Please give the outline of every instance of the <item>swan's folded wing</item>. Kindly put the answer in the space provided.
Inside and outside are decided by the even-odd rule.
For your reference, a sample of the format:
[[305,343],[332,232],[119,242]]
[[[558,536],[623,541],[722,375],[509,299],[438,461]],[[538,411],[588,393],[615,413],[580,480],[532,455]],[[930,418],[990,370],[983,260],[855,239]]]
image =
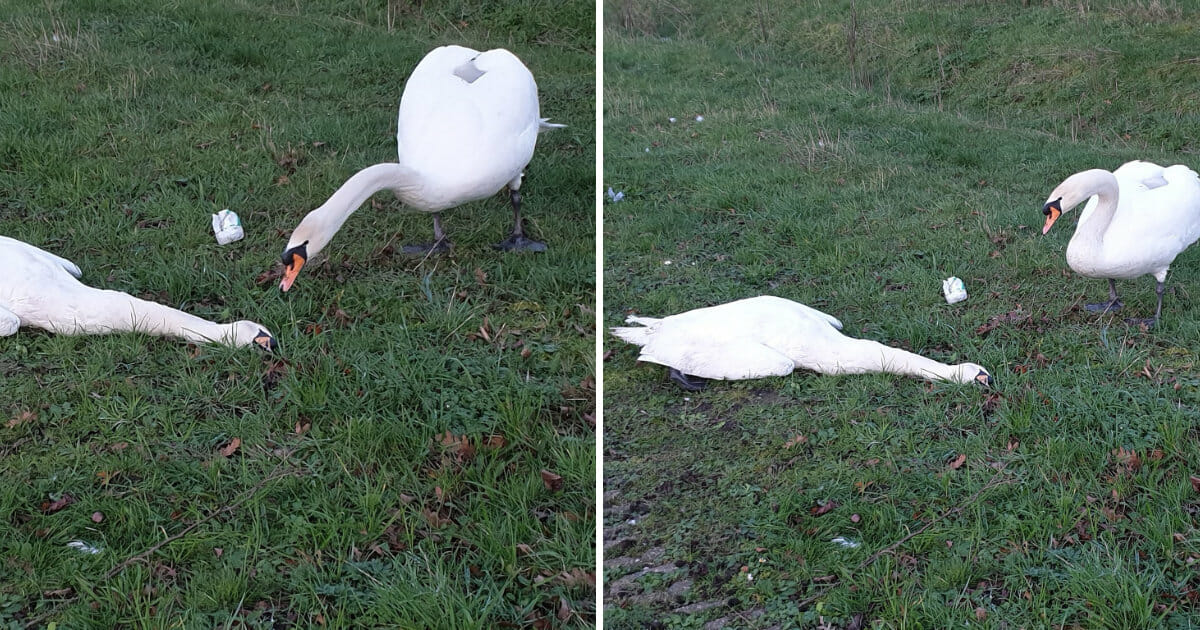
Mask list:
[[687,345],[673,345],[665,347],[655,342],[644,346],[639,360],[666,365],[677,369],[686,374],[719,380],[736,380],[789,375],[795,368],[794,362],[785,355],[765,345],[754,342],[724,343],[711,344],[703,339],[698,339]]
[[80,278],[82,273],[79,267],[72,262],[66,259],[19,240],[8,237],[0,236],[0,247],[9,247],[15,252],[20,252],[27,256],[41,260],[54,266],[60,267],[76,278]]

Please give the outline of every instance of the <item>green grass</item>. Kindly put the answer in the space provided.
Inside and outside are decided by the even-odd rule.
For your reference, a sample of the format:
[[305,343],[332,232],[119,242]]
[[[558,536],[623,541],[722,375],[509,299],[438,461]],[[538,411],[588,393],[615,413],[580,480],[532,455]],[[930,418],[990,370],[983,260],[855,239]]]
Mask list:
[[[1200,495],[1188,478],[1200,474],[1200,372],[1197,368],[1200,305],[1194,298],[1200,267],[1195,249],[1181,255],[1170,273],[1162,323],[1149,332],[1080,308],[1107,295],[1105,283],[1071,274],[1063,257],[1076,217],[1042,237],[1040,208],[1050,190],[1072,172],[1142,159],[1198,166],[1195,59],[1200,56],[1200,14],[1183,3],[966,3],[925,5],[911,2],[729,3],[694,1],[605,4],[605,185],[627,193],[624,202],[604,204],[605,326],[617,325],[628,312],[657,316],[766,293],[811,304],[841,318],[849,335],[882,340],[946,362],[975,361],[989,368],[999,384],[993,391],[882,375],[835,377],[800,372],[786,378],[713,384],[703,393],[687,394],[671,385],[661,367],[636,363],[634,349],[606,335],[605,392],[605,627],[1069,628],[1194,627],[1200,622]],[[1119,283],[1129,315],[1148,316],[1154,309],[1153,279]],[[971,298],[951,307],[940,296],[941,279],[963,277]],[[861,545],[850,549],[830,541],[840,535]]]
[[[0,474],[9,481],[0,488],[0,626],[117,627],[587,627],[594,619],[594,350],[594,8],[586,2],[431,3],[305,2],[51,2],[0,2],[0,231],[76,261],[92,286],[128,291],[215,320],[251,319],[269,326],[282,344],[277,356],[131,334],[74,338],[27,330],[0,341]],[[542,136],[523,189],[528,229],[551,246],[546,255],[506,255],[489,247],[507,234],[511,214],[503,195],[446,213],[456,255],[419,262],[398,255],[399,244],[429,239],[430,219],[381,194],[356,214],[286,296],[263,273],[274,269],[291,229],[357,169],[395,159],[395,115],[404,80],[425,51],[444,43],[511,48],[539,80],[543,115],[571,126]],[[234,245],[216,246],[208,216],[227,206],[241,214],[248,236]],[[67,546],[76,539],[103,549],[93,556]],[[543,469],[563,477],[558,490],[543,481]],[[66,496],[75,501],[57,512],[47,505]],[[221,453],[236,437],[241,445],[230,456]]]

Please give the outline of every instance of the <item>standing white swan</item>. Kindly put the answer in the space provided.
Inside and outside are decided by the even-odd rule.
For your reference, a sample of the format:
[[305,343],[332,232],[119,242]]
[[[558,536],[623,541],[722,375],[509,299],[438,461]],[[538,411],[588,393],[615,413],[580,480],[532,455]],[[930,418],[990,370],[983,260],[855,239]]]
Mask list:
[[399,162],[373,165],[354,174],[321,206],[309,213],[295,229],[281,258],[286,268],[279,288],[287,292],[305,262],[324,248],[352,212],[374,193],[389,188],[409,207],[433,214],[434,244],[404,247],[408,254],[447,250],[450,244],[441,226],[440,211],[493,195],[507,185],[514,214],[514,226],[510,238],[496,245],[497,249],[545,251],[545,244],[525,237],[521,220],[519,188],[541,129],[562,127],[540,118],[537,88],[531,73],[513,53],[499,48],[482,53],[462,46],[444,46],[430,51],[412,71],[400,100],[397,135]]
[[614,327],[612,333],[625,341],[641,346],[640,360],[668,366],[673,380],[686,390],[694,391],[704,388],[704,379],[735,380],[787,375],[799,367],[826,374],[850,374],[885,372],[963,383],[991,384],[992,379],[987,370],[974,363],[948,365],[873,341],[848,337],[839,332],[843,325],[836,318],[802,304],[774,296],[760,296],[711,307],[698,309],[660,319],[630,316],[626,321],[643,327]]
[[1066,256],[1069,266],[1080,275],[1107,279],[1109,283],[1109,301],[1085,306],[1091,312],[1115,311],[1123,306],[1116,292],[1115,279],[1131,279],[1150,274],[1156,278],[1157,307],[1153,318],[1128,320],[1153,325],[1160,318],[1165,279],[1170,265],[1181,252],[1200,238],[1200,178],[1188,166],[1176,165],[1165,168],[1149,162],[1132,161],[1111,172],[1101,169],[1088,170],[1070,176],[1054,189],[1042,209],[1046,217],[1042,232],[1046,234],[1060,216],[1084,200],[1089,200],[1080,215],[1076,230],[1067,247]]
[[276,340],[262,325],[249,321],[240,321],[229,324],[218,324],[160,304],[140,299],[119,291],[97,289],[80,283],[81,270],[70,261],[18,240],[0,236],[0,268],[5,272],[0,277],[0,336],[14,335],[22,325],[64,334],[103,334],[122,331],[135,331],[164,336],[179,337],[194,343],[218,343],[233,346],[257,345],[268,350],[276,348]]

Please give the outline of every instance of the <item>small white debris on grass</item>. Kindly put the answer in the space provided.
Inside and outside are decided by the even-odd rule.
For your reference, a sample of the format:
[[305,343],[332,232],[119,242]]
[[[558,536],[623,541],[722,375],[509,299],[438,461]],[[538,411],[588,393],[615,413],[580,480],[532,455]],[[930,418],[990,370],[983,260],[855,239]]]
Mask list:
[[752,573],[747,573],[747,580],[749,581],[753,581],[754,578]]
[[702,122],[704,121],[704,117],[702,115],[698,115],[695,117],[695,121],[698,122]]
[[212,215],[212,227],[219,245],[224,245],[242,239],[244,234],[240,219],[236,213],[228,209],[224,209],[219,213]]
[[664,260],[663,263],[665,265],[671,265],[673,261],[669,260]]
[[650,152],[650,148],[648,147],[647,147],[643,150],[648,153]]
[[92,554],[97,554],[101,553],[102,549],[98,547],[90,545],[82,541],[77,540],[68,542],[67,546],[85,553]]
[[674,117],[669,117],[669,119],[668,119],[670,123],[674,123],[678,120]]
[[860,547],[861,543],[850,540],[840,536],[831,540],[831,542],[836,543],[844,547],[849,548],[855,548]]
[[948,304],[954,304],[966,300],[968,296],[963,282],[961,279],[952,276],[943,282],[943,293]]
[[624,191],[616,191],[610,186],[607,190],[607,196],[611,203],[616,203],[622,201],[625,196]]
[[637,521],[636,519],[629,519],[627,522],[628,525],[636,525]]

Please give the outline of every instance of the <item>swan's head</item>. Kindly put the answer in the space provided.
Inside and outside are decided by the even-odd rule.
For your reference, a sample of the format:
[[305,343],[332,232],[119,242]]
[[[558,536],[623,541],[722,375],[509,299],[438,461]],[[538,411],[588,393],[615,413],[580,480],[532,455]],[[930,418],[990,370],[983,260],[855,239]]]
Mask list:
[[986,387],[990,387],[994,384],[994,380],[988,371],[980,365],[968,362],[960,364],[956,366],[957,380],[961,383],[968,384],[974,382]]
[[1046,234],[1062,214],[1070,210],[1080,203],[1101,192],[1107,192],[1107,186],[1111,185],[1114,193],[1116,189],[1116,183],[1111,172],[1101,169],[1090,169],[1070,176],[1055,188],[1049,196],[1043,207],[1042,211],[1046,219],[1041,233]]
[[[285,268],[280,285],[281,291],[285,292],[289,290],[297,277],[301,269],[310,257],[308,249],[309,240],[305,240],[295,245],[290,242],[280,258]],[[296,240],[294,235],[292,241]]]
[[275,338],[263,325],[247,320],[242,320],[230,324],[230,334],[219,342],[238,347],[254,345],[271,353],[279,347]]

